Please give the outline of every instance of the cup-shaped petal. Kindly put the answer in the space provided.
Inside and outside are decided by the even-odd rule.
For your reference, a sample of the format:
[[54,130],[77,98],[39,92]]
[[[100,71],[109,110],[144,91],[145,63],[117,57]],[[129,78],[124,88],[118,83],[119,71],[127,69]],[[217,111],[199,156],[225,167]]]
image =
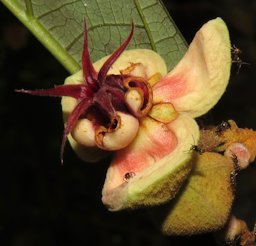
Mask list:
[[[164,60],[155,52],[151,50],[145,49],[134,49],[132,50],[128,50],[123,52],[121,55],[112,66],[110,69],[108,73],[111,74],[120,74],[120,72],[124,71],[128,68],[133,64],[138,64],[138,66],[135,66],[133,71],[131,71],[131,75],[134,76],[140,76],[146,79],[158,73],[159,73],[163,76],[167,74],[167,68]],[[99,70],[99,69],[104,63],[107,60],[108,56],[107,56],[94,63],[95,70]]]
[[187,53],[173,70],[153,87],[153,94],[154,102],[168,102],[172,103],[178,112],[187,112],[193,117],[199,116],[210,110],[218,101],[226,89],[230,74],[231,62],[231,49],[228,30],[222,19],[218,18],[208,22],[198,31],[189,47]]
[[117,112],[118,120],[118,122],[116,128],[112,130],[106,130],[106,128],[102,127],[96,130],[96,142],[99,147],[106,150],[111,151],[119,150],[127,146],[133,141],[137,134],[139,127],[139,120],[131,115],[120,112]]
[[[199,134],[198,126],[192,118],[186,115],[182,115],[169,124],[165,124],[150,118],[145,118],[141,123],[140,129],[135,141],[126,148],[115,153],[113,160],[108,170],[103,190],[102,197],[103,203],[111,210],[118,210],[126,208],[132,208],[142,206],[151,206],[163,203],[173,198],[188,175],[191,169],[191,164],[190,160],[192,156],[191,146],[198,140]],[[127,182],[126,175],[130,173],[134,174]]]
[[77,142],[88,147],[94,147],[96,146],[95,139],[95,131],[93,125],[91,121],[87,119],[82,119],[78,120],[72,132],[72,136],[76,141]]

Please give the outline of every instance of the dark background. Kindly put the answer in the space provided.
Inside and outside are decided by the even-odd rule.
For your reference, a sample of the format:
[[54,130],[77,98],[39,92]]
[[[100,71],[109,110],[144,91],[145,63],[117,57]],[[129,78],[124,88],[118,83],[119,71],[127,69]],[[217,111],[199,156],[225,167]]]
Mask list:
[[[216,245],[210,234],[184,238],[163,236],[146,209],[134,211],[126,211],[115,213],[108,212],[101,202],[101,191],[108,162],[89,165],[79,160],[67,145],[65,152],[64,167],[60,163],[59,154],[63,128],[61,111],[59,99],[54,99],[26,96],[14,93],[14,88],[45,88],[50,87],[54,84],[61,84],[68,74],[49,52],[34,38],[4,6],[0,3],[0,245],[22,246],[49,245],[125,245],[136,246],[145,245],[149,246],[156,245],[190,245],[194,243],[200,245]],[[232,42],[243,51],[241,58],[251,65],[244,65],[237,76],[237,66],[233,67],[230,83],[226,92],[216,107],[199,121],[203,124],[212,124],[232,118],[242,127],[256,128],[256,68],[256,0],[193,1],[177,0],[168,1],[164,0],[165,4],[182,33],[189,43],[200,26],[209,19],[221,16],[226,22],[229,28]],[[251,227],[256,219],[255,203],[256,187],[256,166],[240,174],[238,181],[238,194],[235,204],[234,209],[240,217],[246,219]]]

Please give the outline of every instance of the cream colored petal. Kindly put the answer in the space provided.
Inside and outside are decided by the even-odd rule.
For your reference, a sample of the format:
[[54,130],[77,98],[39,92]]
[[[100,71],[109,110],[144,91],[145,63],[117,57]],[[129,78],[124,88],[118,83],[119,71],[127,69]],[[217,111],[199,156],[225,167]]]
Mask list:
[[87,119],[81,119],[79,120],[78,120],[73,130],[72,131],[72,136],[76,142],[77,141],[80,144],[89,147],[96,147],[95,138],[95,130],[93,126],[92,122]]
[[[135,49],[131,50],[128,50],[123,52],[119,58],[118,58],[109,71],[108,74],[120,74],[120,71],[125,69],[131,65],[132,63],[137,64],[135,63],[139,63],[139,65],[134,72],[133,76],[139,76],[149,78],[154,75],[154,74],[159,73],[163,76],[167,74],[167,68],[165,63],[161,56],[159,55],[155,52],[151,50],[147,49]],[[94,63],[95,70],[99,70],[106,60],[107,60],[108,56],[107,56]]]
[[185,55],[175,68],[166,76],[157,83],[153,88],[153,94],[154,102],[168,102],[172,103],[178,112],[186,112],[193,117],[197,117],[209,111],[218,101],[224,92],[229,81],[231,64],[231,52],[229,34],[225,23],[219,17],[206,23],[197,33]]
[[138,119],[128,114],[116,111],[119,119],[118,125],[114,131],[102,133],[103,134],[100,138],[100,142],[97,142],[98,147],[109,151],[114,151],[122,149],[129,145],[135,138],[138,132],[139,128],[139,123]]

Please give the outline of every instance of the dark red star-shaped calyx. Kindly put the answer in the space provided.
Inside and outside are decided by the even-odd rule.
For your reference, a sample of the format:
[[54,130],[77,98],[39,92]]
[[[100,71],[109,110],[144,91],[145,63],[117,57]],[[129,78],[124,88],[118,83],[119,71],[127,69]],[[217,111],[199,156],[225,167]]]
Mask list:
[[[63,135],[63,138],[61,148],[61,160],[63,160],[64,147],[67,139],[67,136],[72,130],[79,119],[84,117],[90,119],[93,123],[95,127],[102,126],[105,130],[98,132],[104,136],[105,132],[114,131],[118,126],[120,119],[116,112],[118,111],[130,114],[138,118],[142,117],[150,110],[151,104],[152,92],[150,87],[145,79],[138,77],[134,77],[128,74],[113,75],[113,74],[108,75],[108,71],[129,44],[134,32],[134,24],[132,23],[130,34],[117,50],[109,57],[98,72],[94,69],[90,56],[88,46],[88,36],[85,22],[84,43],[82,57],[82,67],[84,83],[80,84],[72,84],[56,86],[54,88],[37,90],[15,90],[18,92],[34,95],[57,97],[67,96],[75,98],[78,101],[75,107],[68,117]],[[142,95],[143,99],[143,103],[139,111],[135,111],[126,103],[126,94],[131,89],[138,89]],[[97,136],[97,140],[102,137]]]

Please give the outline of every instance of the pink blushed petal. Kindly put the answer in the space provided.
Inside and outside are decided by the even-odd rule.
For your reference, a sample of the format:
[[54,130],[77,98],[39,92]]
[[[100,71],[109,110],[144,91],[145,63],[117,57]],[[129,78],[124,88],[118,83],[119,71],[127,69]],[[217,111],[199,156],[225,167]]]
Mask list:
[[[126,148],[116,152],[114,156],[113,161],[108,169],[102,193],[102,201],[109,209],[114,211],[130,207],[154,205],[160,204],[173,198],[190,171],[192,166],[191,158],[193,153],[190,149],[193,144],[197,144],[199,137],[199,129],[194,119],[184,114],[182,114],[175,120],[168,124],[164,124],[149,118],[144,118],[141,123],[141,127],[135,140]],[[127,176],[130,177],[127,181]]]
[[92,101],[91,99],[85,99],[81,101],[80,101],[72,112],[69,116],[67,122],[66,121],[66,126],[64,131],[63,136],[61,147],[61,161],[63,164],[63,156],[65,144],[67,139],[67,135],[71,132],[75,124],[83,112],[91,105]]
[[189,47],[188,51],[182,59],[173,70],[157,83],[153,88],[153,97],[155,103],[162,102],[168,102],[172,103],[177,111],[187,113],[193,117],[197,117],[209,111],[218,101],[224,92],[229,80],[231,64],[231,57],[230,42],[228,30],[224,22],[219,18],[208,22],[198,31]]
[[123,52],[126,49],[130,42],[132,38],[134,31],[134,24],[132,21],[131,30],[129,35],[127,38],[119,48],[111,55],[103,65],[99,72],[98,77],[99,82],[102,83],[105,79],[110,68],[117,59]]
[[[128,147],[117,152],[116,153],[112,162],[111,168],[117,169],[119,173],[116,177],[116,182],[123,182],[123,178],[126,173],[130,172],[137,173],[154,164],[160,159],[173,151],[177,144],[177,139],[173,131],[169,129],[165,124],[158,122],[150,118],[147,118],[142,121],[140,125],[140,129],[135,141],[130,145]],[[117,177],[119,177],[119,181]]]
[[155,99],[157,97],[159,101],[166,102],[172,102],[176,99],[185,95],[191,91],[193,89],[190,87],[188,87],[188,81],[189,77],[186,76],[188,72],[189,71],[184,70],[183,72],[185,73],[181,74],[176,74],[171,76],[167,76],[162,79],[159,83],[157,83],[153,90]]
[[151,119],[148,119],[143,121],[140,126],[141,127],[140,134],[137,138],[136,143],[132,147],[132,152],[130,149],[126,149],[117,153],[113,162],[116,162],[119,167],[118,167],[123,176],[127,171],[139,172],[147,166],[157,161],[164,156],[171,152],[175,148],[177,144],[177,140],[174,133],[170,130],[163,124],[158,122]]

